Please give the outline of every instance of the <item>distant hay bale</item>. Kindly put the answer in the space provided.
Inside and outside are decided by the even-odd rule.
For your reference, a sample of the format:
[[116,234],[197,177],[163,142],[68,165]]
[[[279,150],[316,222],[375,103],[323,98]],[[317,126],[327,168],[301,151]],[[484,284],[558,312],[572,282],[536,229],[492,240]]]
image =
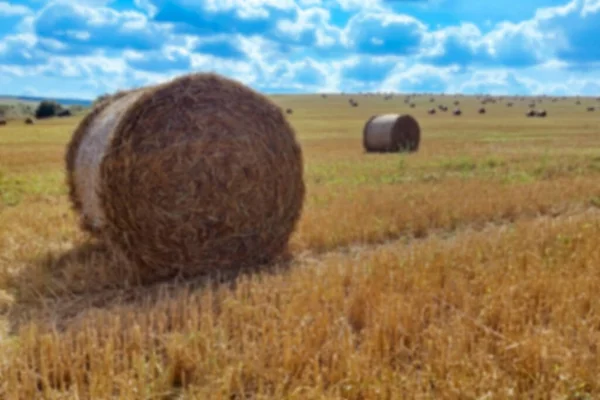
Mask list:
[[72,116],[72,114],[71,110],[67,109],[61,109],[57,114],[58,117],[67,117]]
[[507,102],[506,105],[508,107],[512,107],[513,106],[513,102]]
[[456,109],[453,111],[453,115],[458,116],[462,115],[462,111],[460,109]]
[[526,114],[527,117],[534,117],[536,114],[535,110],[531,109],[532,110],[529,110]]
[[592,112],[595,111],[595,107],[588,107],[587,110],[588,112]]
[[26,118],[24,122],[29,125],[34,124],[34,120],[30,117],[29,117],[27,118]]
[[428,114],[432,115],[435,114],[436,114],[436,109],[434,108],[432,108],[428,110]]
[[459,105],[460,103],[460,101],[456,100],[452,103],[455,105]]
[[286,111],[287,114],[291,114],[293,113],[293,109],[289,108],[287,108]]
[[238,82],[215,74],[200,73],[182,76],[166,83],[122,93],[98,104],[77,127],[69,144],[65,158],[70,198],[73,206],[80,216],[83,228],[97,234],[139,266],[141,282],[151,282],[176,275],[191,276],[216,268],[238,267],[271,261],[284,251],[300,216],[305,194],[302,150],[281,109],[264,96]]
[[7,121],[4,119],[0,119],[0,126],[2,126],[7,125]]
[[410,108],[415,108],[416,107],[415,103],[411,103],[410,106]]
[[544,110],[539,110],[536,112],[536,116],[539,117],[545,117],[547,116],[547,112]]
[[483,107],[482,107],[478,110],[479,114],[484,114],[486,113],[486,109]]
[[363,130],[363,147],[368,152],[414,152],[418,150],[420,143],[420,138],[421,134],[420,127],[415,118],[407,114],[402,115],[398,114],[381,114],[383,115],[372,116],[365,124]]

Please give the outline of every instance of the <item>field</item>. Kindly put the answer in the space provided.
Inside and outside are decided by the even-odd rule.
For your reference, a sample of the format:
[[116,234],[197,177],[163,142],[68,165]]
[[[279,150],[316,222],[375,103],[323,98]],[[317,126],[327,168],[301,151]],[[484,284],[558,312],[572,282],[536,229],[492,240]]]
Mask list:
[[[548,118],[525,118],[529,98],[509,108],[504,101],[486,105],[487,115],[476,114],[480,104],[474,97],[459,97],[464,115],[453,117],[450,112],[427,115],[427,109],[442,102],[453,108],[453,97],[418,97],[413,110],[400,98],[354,96],[360,107],[349,107],[346,96],[274,96],[275,102],[294,111],[288,118],[296,129],[304,154],[307,197],[301,222],[291,241],[293,260],[262,272],[252,271],[190,282],[169,282],[151,287],[132,287],[125,263],[79,231],[66,196],[63,161],[65,146],[80,117],[45,120],[29,126],[17,120],[0,129],[0,397],[6,399],[244,399],[591,399],[600,397],[600,302],[595,300],[600,281],[600,103],[594,99],[542,100]],[[412,113],[422,127],[421,150],[412,154],[365,154],[362,148],[362,126],[371,115],[388,112]],[[122,263],[121,275],[107,274],[107,266]]]

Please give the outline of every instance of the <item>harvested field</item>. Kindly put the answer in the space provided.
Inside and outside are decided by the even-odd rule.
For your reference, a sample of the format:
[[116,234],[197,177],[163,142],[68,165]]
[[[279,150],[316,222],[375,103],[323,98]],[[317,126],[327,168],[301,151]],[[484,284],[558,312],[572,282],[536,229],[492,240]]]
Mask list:
[[[294,109],[286,118],[295,130],[303,152],[306,195],[302,216],[290,242],[291,259],[272,266],[134,287],[127,263],[78,227],[78,218],[70,207],[63,163],[65,148],[81,115],[38,121],[34,124],[8,123],[0,132],[0,398],[13,399],[153,399],[327,399],[600,398],[600,303],[594,300],[600,281],[600,120],[570,98],[543,102],[548,118],[525,118],[531,99],[510,98],[486,102],[486,114],[478,114],[482,99],[460,95],[461,118],[442,112],[430,117],[431,96],[365,96],[272,96],[281,110]],[[365,153],[362,144],[363,125],[371,116],[389,113],[411,114],[421,128],[419,151],[412,153]],[[358,99],[361,107],[349,107],[350,97]]]

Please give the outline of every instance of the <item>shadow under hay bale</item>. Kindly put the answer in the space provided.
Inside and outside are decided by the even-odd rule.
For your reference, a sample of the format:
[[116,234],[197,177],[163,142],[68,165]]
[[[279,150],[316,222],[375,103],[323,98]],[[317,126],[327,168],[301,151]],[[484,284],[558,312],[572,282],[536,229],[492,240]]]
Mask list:
[[294,131],[279,108],[265,96],[233,80],[209,73],[199,73],[180,77],[164,84],[123,93],[108,99],[93,110],[75,131],[65,157],[72,204],[87,226],[140,267],[141,282],[149,283],[179,275],[189,277],[212,270],[267,263],[285,251],[301,213],[305,193],[302,152]]
[[420,143],[421,132],[420,127],[416,119],[410,115],[388,114],[373,116],[365,123],[363,130],[363,146],[366,152],[413,152],[418,151]]
[[8,313],[9,330],[12,335],[30,322],[35,322],[37,326],[61,330],[72,324],[80,317],[91,311],[131,305],[141,305],[156,302],[162,296],[172,297],[187,290],[235,289],[238,279],[252,276],[259,273],[272,275],[286,273],[295,261],[288,251],[281,254],[269,264],[246,266],[224,270],[215,268],[190,278],[175,277],[171,279],[144,285],[139,283],[139,270],[119,253],[101,241],[93,241],[82,244],[62,253],[51,252],[33,260],[13,278],[13,285],[19,288]]

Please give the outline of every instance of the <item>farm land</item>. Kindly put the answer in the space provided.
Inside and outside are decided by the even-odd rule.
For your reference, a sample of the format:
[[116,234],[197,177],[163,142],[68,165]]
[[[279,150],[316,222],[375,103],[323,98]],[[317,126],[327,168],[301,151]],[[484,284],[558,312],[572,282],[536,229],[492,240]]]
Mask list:
[[[132,284],[126,263],[80,230],[68,201],[64,165],[65,147],[82,116],[46,119],[27,126],[17,118],[0,127],[0,399],[245,399],[481,399],[514,398],[591,399],[600,397],[600,302],[596,299],[600,284],[600,102],[592,98],[558,98],[507,98],[483,105],[487,113],[477,114],[482,101],[473,96],[416,96],[411,109],[402,95],[392,97],[351,95],[272,96],[275,103],[294,112],[287,116],[302,144],[307,192],[302,217],[290,243],[291,259],[266,270],[241,272],[142,287]],[[418,153],[364,153],[361,130],[370,116],[389,112],[414,115],[422,129]],[[546,118],[526,118],[529,103],[542,100],[535,106],[549,112]],[[445,103],[450,111],[428,115],[428,109]],[[454,100],[460,101],[461,116],[452,115]],[[347,104],[350,96],[358,102],[357,108]]]

